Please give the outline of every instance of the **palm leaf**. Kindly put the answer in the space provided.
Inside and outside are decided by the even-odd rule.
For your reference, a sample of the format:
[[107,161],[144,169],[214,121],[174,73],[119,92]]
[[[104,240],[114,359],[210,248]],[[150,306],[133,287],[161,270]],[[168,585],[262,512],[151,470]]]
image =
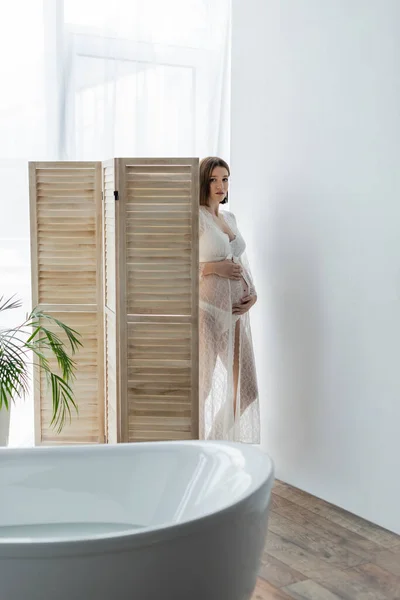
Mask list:
[[8,411],[10,402],[16,396],[23,397],[27,394],[29,387],[29,381],[25,350],[14,343],[8,333],[1,330],[0,335],[0,409],[4,406]]
[[50,378],[53,402],[53,417],[51,423],[52,426],[58,426],[58,432],[60,432],[65,424],[67,415],[71,421],[71,414],[70,403],[78,413],[78,408],[73,398],[72,392],[68,384],[59,376],[51,372]]
[[[54,326],[65,334],[72,356],[82,346],[79,333],[54,317],[35,308],[27,317],[24,323],[13,329],[0,330],[0,410],[3,406],[8,410],[10,402],[14,401],[16,397],[24,397],[29,390],[28,359],[30,350],[37,357],[38,363],[34,365],[39,367],[45,373],[52,395],[52,406],[53,410],[51,426],[56,427],[58,432],[62,431],[67,419],[71,420],[71,408],[78,412],[71,385],[75,378],[76,364],[69,354],[65,344],[50,326]],[[21,307],[21,303],[13,297],[7,300],[0,296],[0,311]],[[51,356],[55,358],[60,372],[60,376],[51,369],[49,360]],[[49,327],[45,326],[43,322],[49,323]]]
[[[82,344],[78,338],[80,335],[77,331],[71,328],[56,318],[36,309],[34,309],[29,317],[33,320],[37,320],[44,319],[48,320],[60,328],[66,335],[70,344],[72,352],[75,353]],[[42,325],[42,329],[45,330],[45,329]]]
[[0,296],[0,312],[7,310],[16,308],[20,308],[22,306],[22,302],[19,300],[14,300],[12,299],[16,296],[15,295],[10,298],[6,300],[4,300],[4,296]]

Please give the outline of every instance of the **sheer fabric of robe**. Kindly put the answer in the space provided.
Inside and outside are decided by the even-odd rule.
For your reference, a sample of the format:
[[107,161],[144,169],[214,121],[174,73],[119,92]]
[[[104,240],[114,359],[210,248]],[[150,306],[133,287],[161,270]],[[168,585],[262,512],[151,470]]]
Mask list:
[[[200,302],[199,327],[200,349],[200,438],[207,439],[237,441],[252,443],[259,443],[260,428],[258,390],[250,324],[249,311],[240,317],[232,314],[232,305],[240,301],[247,289],[250,293],[256,293],[245,253],[246,245],[238,229],[234,215],[227,211],[220,211],[235,237],[232,241],[218,226],[209,212],[201,205],[200,210]],[[232,280],[214,275],[203,276],[204,263],[218,261],[229,258],[242,265],[245,281]],[[238,320],[240,324],[239,361],[239,375],[235,403],[234,382],[235,327]]]

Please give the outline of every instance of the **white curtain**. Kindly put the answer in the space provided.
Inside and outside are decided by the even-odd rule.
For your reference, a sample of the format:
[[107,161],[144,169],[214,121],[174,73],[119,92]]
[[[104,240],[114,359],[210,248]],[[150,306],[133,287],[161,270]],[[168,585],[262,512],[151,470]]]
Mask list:
[[[3,315],[0,326],[18,324],[30,307],[30,253],[27,160],[101,160],[116,156],[200,156],[218,154],[229,160],[230,100],[230,0],[31,0],[20,0],[9,4],[0,23],[0,77],[2,93],[0,99],[0,296],[16,294],[24,302],[21,310]],[[33,403],[30,397],[23,405],[20,401],[12,411],[10,445],[31,445],[33,441]]]

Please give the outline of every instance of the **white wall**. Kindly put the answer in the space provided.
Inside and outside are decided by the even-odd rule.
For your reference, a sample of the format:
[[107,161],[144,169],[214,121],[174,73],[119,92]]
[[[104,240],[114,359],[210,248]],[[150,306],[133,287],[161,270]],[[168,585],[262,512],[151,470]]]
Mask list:
[[252,316],[262,401],[262,445],[275,459],[279,478],[400,534],[400,1],[388,0],[233,0],[232,79],[232,206],[247,237],[260,298]]

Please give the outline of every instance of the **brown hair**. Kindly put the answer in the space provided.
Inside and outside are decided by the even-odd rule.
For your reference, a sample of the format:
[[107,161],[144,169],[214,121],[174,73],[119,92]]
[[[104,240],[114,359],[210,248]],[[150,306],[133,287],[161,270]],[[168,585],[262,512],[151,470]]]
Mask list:
[[[230,175],[230,169],[227,163],[223,159],[216,157],[208,157],[201,160],[200,165],[200,205],[206,206],[208,205],[210,190],[210,180],[213,170],[217,167],[223,167],[228,171],[228,175]],[[228,194],[227,194],[220,204],[224,204],[228,202]]]

